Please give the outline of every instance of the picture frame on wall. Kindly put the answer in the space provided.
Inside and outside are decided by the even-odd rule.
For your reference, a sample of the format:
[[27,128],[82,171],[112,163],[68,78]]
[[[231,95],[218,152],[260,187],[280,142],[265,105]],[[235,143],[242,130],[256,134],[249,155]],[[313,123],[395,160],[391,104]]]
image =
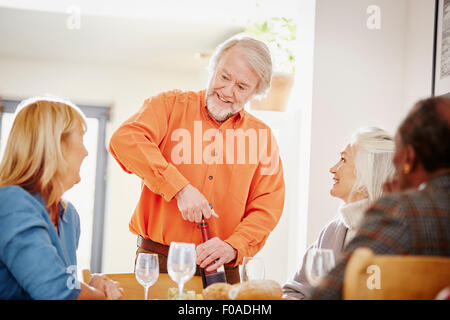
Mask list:
[[433,70],[432,93],[435,96],[445,95],[450,97],[450,0],[435,0],[436,4],[435,11],[435,26],[434,43]]

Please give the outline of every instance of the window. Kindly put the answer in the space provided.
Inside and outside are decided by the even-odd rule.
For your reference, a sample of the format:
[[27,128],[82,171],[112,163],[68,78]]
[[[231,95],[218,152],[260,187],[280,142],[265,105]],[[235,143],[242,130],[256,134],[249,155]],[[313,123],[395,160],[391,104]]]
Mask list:
[[[81,232],[79,246],[77,252],[77,261],[79,269],[89,269],[93,272],[101,272],[102,267],[103,233],[105,205],[106,184],[107,152],[105,145],[106,122],[109,120],[110,108],[106,107],[98,107],[78,105],[85,115],[87,119],[87,125],[88,129],[84,137],[84,143],[89,153],[82,165],[80,170],[81,182],[65,193],[64,198],[72,203],[80,214]],[[10,100],[3,100],[3,112],[0,112],[0,159],[2,158],[9,133],[13,123],[15,110],[20,101]]]

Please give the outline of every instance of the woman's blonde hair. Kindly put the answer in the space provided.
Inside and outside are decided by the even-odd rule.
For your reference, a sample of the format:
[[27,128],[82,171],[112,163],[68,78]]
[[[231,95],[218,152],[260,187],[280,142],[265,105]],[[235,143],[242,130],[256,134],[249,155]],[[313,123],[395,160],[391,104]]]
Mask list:
[[0,187],[11,185],[17,185],[30,192],[40,192],[47,204],[47,210],[57,218],[57,210],[60,200],[56,184],[60,184],[59,178],[63,175],[67,167],[62,151],[62,146],[69,147],[65,144],[68,136],[79,126],[86,132],[86,121],[81,111],[72,103],[53,98],[40,98],[36,97],[22,101],[17,108],[13,124],[7,142],[4,155],[0,164]]

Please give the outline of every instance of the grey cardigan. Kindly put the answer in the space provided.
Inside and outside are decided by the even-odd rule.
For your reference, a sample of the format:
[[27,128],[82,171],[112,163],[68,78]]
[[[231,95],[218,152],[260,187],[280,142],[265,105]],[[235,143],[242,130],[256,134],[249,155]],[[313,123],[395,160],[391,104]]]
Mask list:
[[307,253],[313,247],[317,248],[332,249],[336,260],[337,261],[343,249],[345,239],[348,229],[339,217],[338,219],[333,220],[326,226],[321,231],[317,240],[309,247],[304,255],[302,263],[292,279],[286,282],[283,286],[283,298],[288,298],[290,297],[299,299],[303,299],[308,295],[311,290],[311,286],[308,281],[305,274],[305,265]]

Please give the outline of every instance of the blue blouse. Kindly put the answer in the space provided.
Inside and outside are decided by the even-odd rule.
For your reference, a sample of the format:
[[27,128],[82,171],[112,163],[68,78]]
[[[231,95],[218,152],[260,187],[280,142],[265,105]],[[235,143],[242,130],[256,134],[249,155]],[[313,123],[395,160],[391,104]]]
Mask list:
[[80,231],[80,222],[78,213],[70,202],[65,210],[61,204],[59,208],[59,235],[46,210],[46,203],[40,193],[31,194],[18,186],[7,186],[0,189],[0,299],[76,299],[81,291],[80,285],[76,277],[76,250],[78,246]]

